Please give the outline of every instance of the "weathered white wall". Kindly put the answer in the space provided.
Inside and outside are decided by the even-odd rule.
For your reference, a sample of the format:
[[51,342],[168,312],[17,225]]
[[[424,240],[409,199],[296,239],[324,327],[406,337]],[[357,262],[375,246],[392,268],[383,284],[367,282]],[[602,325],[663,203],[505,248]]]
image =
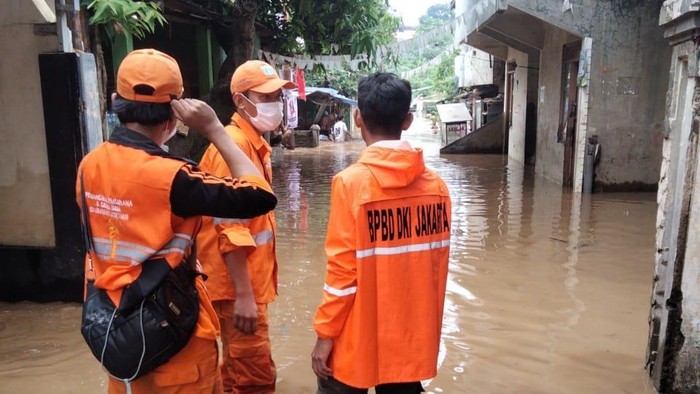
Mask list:
[[[514,61],[517,65],[515,69],[513,92],[513,116],[512,123],[509,129],[508,152],[509,157],[522,164],[525,162],[526,115],[528,87],[528,55],[512,48],[509,48],[508,52],[507,69],[506,74],[510,71],[509,63]],[[508,108],[507,100],[511,98],[506,96],[505,98],[506,102],[504,108]],[[506,93],[509,89],[506,86]],[[508,77],[505,82],[508,83]]]
[[460,45],[460,54],[455,57],[455,73],[458,79],[458,87],[468,87],[478,85],[493,84],[493,63],[494,59],[487,53],[470,46],[464,45]]
[[[690,41],[676,47],[672,66],[667,117],[668,136],[664,139],[663,158],[659,182],[656,247],[656,264],[652,290],[651,331],[650,347],[648,354],[652,378],[660,391],[670,392],[671,386],[677,393],[696,393],[700,387],[700,378],[697,374],[700,343],[700,310],[698,303],[700,292],[698,285],[700,278],[700,249],[696,240],[700,233],[700,206],[698,202],[700,183],[690,175],[698,169],[697,137],[693,132],[693,118],[697,116],[700,109],[694,102],[700,97],[697,75],[689,74],[689,70],[697,69],[692,58],[696,56],[696,46]],[[681,334],[683,338],[680,346],[674,346]],[[671,383],[662,384],[664,380]]]
[[16,24],[47,23],[52,23],[56,21],[55,14],[55,0],[1,0],[0,26]]
[[[691,189],[693,203],[690,207],[690,211],[682,276],[681,290],[682,296],[682,311],[681,332],[684,338],[684,343],[678,355],[678,360],[676,366],[676,383],[677,387],[687,391],[700,389],[700,363],[697,359],[700,355],[700,243],[696,241],[700,238],[700,204],[698,200],[700,196],[700,184],[696,177],[695,184],[685,186]],[[700,170],[700,161],[696,158],[695,169],[696,175]]]
[[55,242],[42,102],[38,61],[38,53],[58,50],[57,36],[34,36],[32,23],[43,21],[33,1],[27,0],[12,0],[8,3],[3,0],[0,29],[0,53],[4,54],[0,65],[0,245],[53,247]]

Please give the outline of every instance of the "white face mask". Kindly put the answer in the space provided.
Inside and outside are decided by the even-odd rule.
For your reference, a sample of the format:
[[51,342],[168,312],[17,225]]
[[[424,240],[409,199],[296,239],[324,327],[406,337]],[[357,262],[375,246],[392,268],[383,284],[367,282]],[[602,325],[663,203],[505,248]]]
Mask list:
[[254,103],[246,97],[247,100],[257,108],[257,116],[253,117],[248,112],[244,110],[248,115],[253,126],[259,131],[269,131],[274,130],[279,126],[283,119],[283,107],[282,103],[278,102]]

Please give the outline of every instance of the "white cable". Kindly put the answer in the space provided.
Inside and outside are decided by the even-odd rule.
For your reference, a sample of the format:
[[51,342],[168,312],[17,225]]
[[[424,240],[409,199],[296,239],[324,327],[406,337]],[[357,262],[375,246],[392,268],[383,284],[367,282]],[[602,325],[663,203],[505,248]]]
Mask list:
[[127,380],[129,381],[134,380],[140,371],[145,354],[146,350],[145,335],[143,325],[143,309],[146,298],[145,296],[141,302],[140,309],[140,324],[142,340],[142,354],[140,358],[138,366],[136,371],[132,377]]
[[106,334],[105,343],[103,346],[102,352],[101,353],[100,362],[104,369],[104,361],[103,363],[105,351],[108,344],[109,336],[114,317],[115,317],[117,309],[115,308],[113,312],[108,325]]
[[146,298],[144,297],[140,305],[140,314],[139,312],[142,343],[142,353],[136,371],[132,377],[126,379],[122,379],[115,376],[110,373],[104,366],[104,356],[108,342],[111,328],[113,320],[116,314],[117,308],[113,312],[108,325],[107,330],[105,341],[101,355],[100,362],[103,368],[107,373],[110,376],[125,383],[127,394],[131,394],[131,387],[130,382],[135,379],[139,372],[141,368],[143,360],[144,359],[146,350],[145,335],[143,324],[143,309]]

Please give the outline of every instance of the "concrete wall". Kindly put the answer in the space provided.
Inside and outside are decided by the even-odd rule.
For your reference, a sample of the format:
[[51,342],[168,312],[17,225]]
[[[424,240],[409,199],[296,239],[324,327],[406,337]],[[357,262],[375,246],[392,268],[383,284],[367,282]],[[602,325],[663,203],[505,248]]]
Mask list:
[[[596,171],[596,184],[605,188],[612,186],[648,189],[656,187],[660,167],[663,136],[663,123],[665,96],[668,84],[666,76],[670,60],[670,51],[657,24],[659,8],[655,2],[647,2],[646,6],[638,6],[638,15],[633,13],[607,17],[594,31],[591,84],[589,108],[589,135],[599,134],[603,151],[601,162]],[[612,32],[610,26],[621,26]]]
[[[51,247],[55,242],[48,165],[38,61],[37,55],[42,52],[57,51],[57,36],[38,36],[33,33],[33,22],[43,22],[32,1],[13,0],[8,4],[3,4],[3,16],[0,28],[0,53],[4,54],[0,69],[0,245],[13,245]],[[10,15],[16,15],[16,19],[10,20]]]
[[440,151],[440,153],[455,154],[482,153],[488,153],[503,154],[504,133],[504,121],[505,117],[502,113],[493,120],[474,131],[444,147]]
[[[528,82],[528,55],[509,47],[506,74],[510,71],[510,62],[516,62],[513,91],[513,119],[508,131],[508,156],[521,164],[525,163],[526,116],[527,112]],[[508,101],[511,98],[506,94],[505,99],[504,108],[508,108]],[[508,77],[506,77],[506,84],[508,84]],[[506,86],[506,93],[510,89]]]

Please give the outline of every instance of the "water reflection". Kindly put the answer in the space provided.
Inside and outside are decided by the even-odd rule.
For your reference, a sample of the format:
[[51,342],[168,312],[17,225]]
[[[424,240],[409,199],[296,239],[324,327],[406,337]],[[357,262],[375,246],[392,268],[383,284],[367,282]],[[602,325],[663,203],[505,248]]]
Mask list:
[[[453,202],[452,244],[438,376],[425,384],[429,393],[548,393],[653,392],[646,383],[643,370],[646,341],[649,292],[653,268],[655,196],[651,194],[607,194],[583,198],[563,193],[561,187],[534,175],[530,170],[499,156],[439,156],[435,137],[421,129],[407,132],[407,138],[424,149],[427,165],[441,174],[449,186]],[[279,368],[278,393],[315,393],[315,380],[310,367],[310,354],[315,338],[310,321],[320,300],[325,266],[323,243],[325,239],[331,176],[356,161],[365,145],[356,142],[336,145],[325,143],[316,149],[276,150],[273,156],[274,186],[280,201],[276,212],[278,225],[279,297],[270,310],[274,358]],[[14,305],[0,304],[0,392],[43,392],[90,393],[102,390],[103,376],[78,334],[79,307],[72,305],[39,305],[23,303]]]

